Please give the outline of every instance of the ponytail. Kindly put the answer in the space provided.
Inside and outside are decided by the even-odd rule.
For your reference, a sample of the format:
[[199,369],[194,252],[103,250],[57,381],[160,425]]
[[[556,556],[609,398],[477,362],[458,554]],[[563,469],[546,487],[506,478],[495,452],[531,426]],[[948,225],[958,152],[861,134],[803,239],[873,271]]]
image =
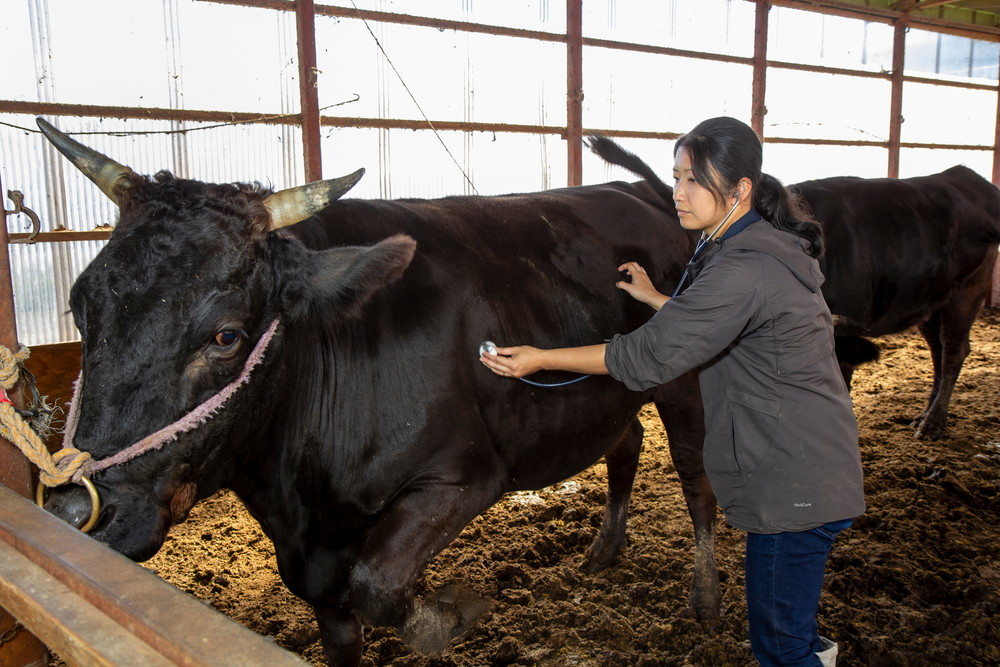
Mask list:
[[797,235],[807,242],[807,253],[810,257],[818,258],[823,254],[824,246],[822,227],[812,217],[805,203],[797,193],[790,191],[775,177],[762,172],[756,187],[753,204],[758,213],[776,228]]

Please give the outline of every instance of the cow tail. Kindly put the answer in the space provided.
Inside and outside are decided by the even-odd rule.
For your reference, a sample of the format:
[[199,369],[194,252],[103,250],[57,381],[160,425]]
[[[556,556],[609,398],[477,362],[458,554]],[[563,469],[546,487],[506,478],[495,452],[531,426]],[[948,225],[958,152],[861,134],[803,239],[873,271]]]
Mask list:
[[644,161],[634,154],[627,151],[609,138],[598,135],[592,135],[588,137],[589,146],[592,152],[609,163],[625,168],[646,180],[659,196],[663,198],[665,203],[673,207],[673,189],[660,179],[657,175]]

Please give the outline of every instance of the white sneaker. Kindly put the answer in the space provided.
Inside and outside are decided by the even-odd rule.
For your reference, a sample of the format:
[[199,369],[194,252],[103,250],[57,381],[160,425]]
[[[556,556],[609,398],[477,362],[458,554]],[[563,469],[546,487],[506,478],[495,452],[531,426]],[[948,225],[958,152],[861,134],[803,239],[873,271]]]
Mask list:
[[824,649],[816,654],[824,667],[835,667],[836,663],[836,658],[838,654],[838,645],[834,642],[824,637],[820,636],[820,640]]

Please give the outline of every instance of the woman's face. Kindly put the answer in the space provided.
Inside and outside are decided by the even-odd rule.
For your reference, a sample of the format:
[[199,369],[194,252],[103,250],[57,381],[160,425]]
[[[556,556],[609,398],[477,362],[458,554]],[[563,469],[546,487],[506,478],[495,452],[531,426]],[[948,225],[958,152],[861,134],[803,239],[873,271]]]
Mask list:
[[[718,202],[713,193],[698,182],[693,171],[690,156],[685,148],[681,148],[676,153],[673,171],[674,184],[673,199],[681,224],[685,229],[712,232],[730,210]],[[735,203],[737,199],[732,199],[730,205]]]

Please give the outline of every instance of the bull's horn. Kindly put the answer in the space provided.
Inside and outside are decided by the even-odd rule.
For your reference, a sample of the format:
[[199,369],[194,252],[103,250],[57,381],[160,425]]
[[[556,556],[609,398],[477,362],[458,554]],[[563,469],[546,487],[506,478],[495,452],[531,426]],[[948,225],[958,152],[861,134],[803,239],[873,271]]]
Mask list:
[[37,125],[49,141],[82,172],[97,185],[104,194],[117,204],[118,200],[116,192],[120,186],[129,182],[125,177],[134,173],[131,169],[120,164],[98,152],[78,142],[58,130],[42,118],[36,118]]
[[357,183],[365,172],[363,168],[349,175],[334,179],[319,181],[275,192],[266,199],[264,203],[271,216],[271,229],[275,230],[302,221],[341,197]]

